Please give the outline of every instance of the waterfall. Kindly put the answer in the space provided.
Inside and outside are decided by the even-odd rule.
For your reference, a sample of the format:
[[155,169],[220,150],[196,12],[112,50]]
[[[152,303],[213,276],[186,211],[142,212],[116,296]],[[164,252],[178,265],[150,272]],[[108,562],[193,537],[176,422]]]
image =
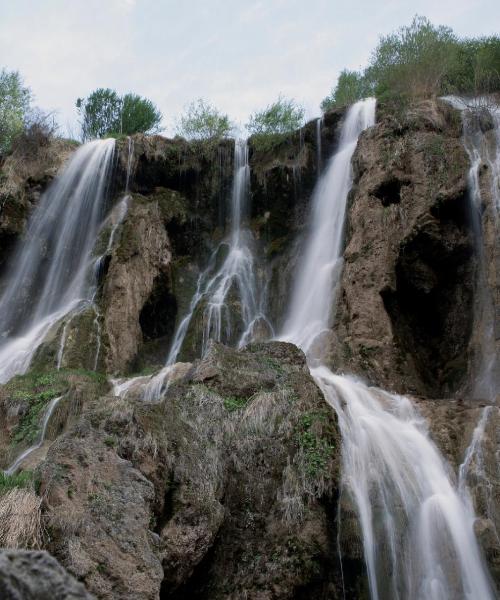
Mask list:
[[109,176],[112,167],[115,141],[110,139],[91,142],[79,148],[73,155],[65,169],[54,181],[41,198],[30,219],[25,236],[18,245],[10,264],[6,279],[5,291],[0,299],[0,382],[5,382],[15,374],[24,372],[28,367],[36,351],[53,325],[66,315],[93,298],[96,283],[91,270],[91,254],[105,213]]
[[[246,141],[237,140],[235,144],[233,185],[231,194],[230,227],[230,235],[213,253],[206,268],[199,276],[196,290],[193,296],[188,313],[181,321],[177,330],[166,361],[167,366],[173,365],[176,361],[193,315],[200,303],[204,302],[202,355],[204,354],[210,340],[223,341],[228,342],[232,339],[234,326],[230,306],[230,293],[237,293],[241,332],[237,343],[240,347],[252,339],[254,327],[261,320],[268,324],[263,311],[256,279],[251,232],[242,225],[246,216],[250,171],[248,157],[248,147]],[[226,257],[218,267],[218,259],[222,251],[226,251]]]
[[351,161],[360,132],[374,124],[375,100],[371,99],[357,104],[349,111],[342,129],[338,152],[334,155],[317,185],[312,198],[312,220],[303,252],[303,257],[296,275],[289,309],[280,338],[295,343],[308,353],[316,337],[331,326],[331,319],[335,301],[336,289],[343,262],[342,255],[343,233],[347,196],[352,185]]
[[[259,288],[255,270],[252,233],[244,226],[248,208],[247,206],[250,172],[247,141],[236,140],[234,152],[234,170],[230,212],[230,229],[228,237],[213,252],[204,271],[199,275],[196,288],[186,315],[180,320],[168,353],[165,366],[159,373],[150,377],[139,377],[126,380],[117,379],[113,381],[115,395],[125,395],[130,389],[141,388],[143,399],[150,401],[160,396],[163,388],[167,385],[196,311],[202,306],[203,310],[202,346],[200,354],[204,355],[211,340],[228,343],[234,340],[238,348],[253,340],[257,328],[262,325],[272,334],[272,328],[264,313],[264,295]],[[233,313],[237,306],[237,320]]]
[[360,523],[371,596],[374,600],[389,598],[412,599],[453,600],[457,598],[487,599],[493,596],[473,529],[474,514],[470,503],[464,500],[451,481],[448,467],[429,437],[424,421],[408,399],[367,386],[355,378],[335,375],[323,364],[318,342],[323,331],[331,327],[336,295],[342,268],[343,232],[347,197],[352,184],[351,161],[359,135],[375,122],[375,100],[369,99],[357,103],[348,110],[342,129],[339,147],[317,184],[313,199],[312,219],[281,339],[297,344],[305,351],[314,378],[328,402],[337,413],[342,436],[343,488],[354,502]]
[[3,473],[7,475],[12,475],[16,472],[27,457],[43,445],[50,420],[54,410],[62,397],[62,396],[51,399],[45,411],[40,432],[35,443],[20,454],[15,460]]
[[[498,293],[500,272],[496,273],[496,292],[489,283],[493,278],[490,273],[500,267],[500,250],[498,246],[500,203],[500,108],[488,102],[486,98],[474,98],[467,101],[459,97],[450,96],[443,98],[461,112],[463,127],[463,143],[470,161],[468,184],[470,207],[475,237],[478,262],[476,281],[476,296],[474,320],[474,330],[479,337],[477,341],[477,355],[474,359],[472,367],[473,391],[474,396],[494,401],[500,385],[500,359],[498,355],[497,340],[500,336],[500,331],[496,331],[496,320],[500,318],[500,306],[496,306],[495,297]],[[494,228],[493,243],[493,260],[487,256],[482,221],[483,211],[490,216]],[[487,164],[491,180],[491,205],[484,207],[480,183],[480,168]],[[481,121],[485,117],[491,119],[491,130],[485,132]]]

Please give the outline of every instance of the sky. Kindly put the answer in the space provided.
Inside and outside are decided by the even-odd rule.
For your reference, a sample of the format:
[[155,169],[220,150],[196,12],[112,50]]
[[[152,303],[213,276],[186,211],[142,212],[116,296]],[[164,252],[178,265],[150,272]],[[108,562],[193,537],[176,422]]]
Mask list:
[[500,33],[500,0],[341,0],[71,0],[0,0],[0,67],[19,71],[34,94],[36,106],[48,111],[54,111],[63,131],[76,138],[79,134],[75,101],[98,87],[111,87],[120,93],[133,92],[149,98],[162,110],[165,134],[172,134],[177,120],[189,102],[201,97],[211,102],[238,124],[244,124],[251,113],[268,105],[281,94],[295,99],[305,107],[308,119],[318,115],[320,102],[329,92],[342,68],[357,69],[366,65],[379,37],[411,21],[414,14],[425,15],[435,24],[449,25],[460,37]]

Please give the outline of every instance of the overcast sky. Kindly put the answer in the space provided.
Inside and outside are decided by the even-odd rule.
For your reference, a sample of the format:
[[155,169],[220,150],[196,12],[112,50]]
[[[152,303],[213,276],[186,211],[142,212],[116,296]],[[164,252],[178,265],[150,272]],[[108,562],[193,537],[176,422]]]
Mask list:
[[188,102],[199,97],[208,99],[237,122],[245,123],[250,112],[268,105],[281,93],[304,104],[308,118],[319,114],[319,103],[330,90],[341,68],[358,68],[364,66],[379,37],[410,21],[415,13],[427,16],[436,24],[447,24],[462,36],[500,33],[500,0],[341,0],[80,0],[0,0],[0,67],[19,70],[35,94],[36,104],[47,110],[56,110],[63,129],[71,127],[77,135],[75,100],[98,87],[111,87],[122,93],[130,91],[149,97],[163,110],[166,133],[171,133],[174,122]]

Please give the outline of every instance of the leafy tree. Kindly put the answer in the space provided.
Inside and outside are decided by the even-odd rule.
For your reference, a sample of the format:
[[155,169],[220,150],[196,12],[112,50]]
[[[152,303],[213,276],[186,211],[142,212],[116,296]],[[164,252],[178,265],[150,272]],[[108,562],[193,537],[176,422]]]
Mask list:
[[110,134],[119,133],[120,127],[120,116],[121,102],[119,96],[114,90],[107,88],[98,88],[87,98],[78,98],[76,103],[77,109],[81,117],[82,135],[82,140],[100,138]]
[[402,106],[409,101],[445,94],[456,93],[480,95],[500,91],[500,36],[466,39],[459,39],[448,26],[434,26],[426,17],[416,16],[410,25],[399,28],[396,32],[381,38],[371,57],[368,67],[362,72],[343,71],[333,91],[322,103],[323,110],[353,102],[365,95],[373,93],[382,101]]
[[374,83],[374,87],[377,97],[387,100],[396,98],[405,100],[432,96],[440,93],[446,76],[456,61],[458,48],[458,41],[451,28],[443,26],[434,26],[426,17],[416,16],[410,25],[399,28],[395,33],[382,37],[373,54],[365,76]]
[[78,98],[76,103],[77,109],[81,117],[82,136],[83,140],[98,138],[110,135],[131,135],[138,132],[147,133],[157,133],[162,118],[162,114],[151,101],[138,95],[129,93],[121,97],[112,89],[99,88],[90,94],[89,98]]
[[304,108],[296,103],[294,99],[287,99],[280,96],[277,101],[271,104],[264,109],[256,112],[250,116],[250,119],[246,127],[253,138],[254,145],[264,150],[273,146],[283,140],[286,135],[300,128],[304,122]]
[[177,126],[177,132],[183,137],[190,140],[203,141],[217,141],[228,136],[232,129],[232,125],[229,119],[228,115],[222,113],[216,108],[208,102],[200,98],[188,105]]
[[156,133],[161,130],[160,126],[162,118],[162,114],[153,102],[136,94],[129,93],[122,97],[121,112],[121,125],[120,132],[126,135],[131,135],[138,132],[151,133]]
[[321,109],[325,112],[335,107],[341,107],[352,104],[357,101],[369,95],[372,92],[370,84],[364,74],[360,72],[344,69],[340,74],[336,85],[329,96],[324,99],[321,104]]
[[23,82],[19,73],[15,71],[10,72],[4,69],[0,70],[0,153],[4,153],[10,150],[13,139],[23,130],[25,119],[29,109],[31,98],[31,93],[29,88],[23,86]]

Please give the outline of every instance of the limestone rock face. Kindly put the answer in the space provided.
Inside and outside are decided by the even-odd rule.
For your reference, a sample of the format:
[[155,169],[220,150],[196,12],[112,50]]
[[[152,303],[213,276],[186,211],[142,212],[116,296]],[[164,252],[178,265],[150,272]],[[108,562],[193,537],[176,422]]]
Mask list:
[[[163,222],[158,202],[143,201],[133,196],[125,221],[121,227],[120,240],[111,257],[104,284],[102,302],[104,309],[104,328],[107,339],[107,371],[112,373],[124,371],[136,355],[143,338],[140,321],[141,312],[149,299],[156,285],[161,289],[168,290],[169,282],[169,270],[171,259],[171,247]],[[168,298],[162,298],[163,302],[168,303]]]
[[471,333],[475,260],[472,227],[468,214],[467,185],[468,159],[463,148],[459,115],[445,105],[427,101],[409,112],[404,123],[397,123],[384,114],[379,115],[378,124],[361,136],[353,161],[354,183],[350,196],[346,229],[345,263],[339,293],[331,361],[335,369],[354,372],[387,389],[437,397],[453,393],[465,382],[468,368],[468,346]]
[[[39,470],[40,488],[50,540],[47,548],[99,598],[119,599],[168,597],[179,598],[235,598],[246,594],[252,598],[342,597],[336,540],[340,440],[335,418],[309,374],[302,353],[288,343],[258,344],[240,352],[214,343],[205,359],[189,368],[186,376],[171,385],[163,398],[149,404],[131,394],[123,400],[107,396],[85,403],[79,421],[52,445]],[[344,570],[347,598],[356,598],[363,585],[362,559],[347,555],[352,567]]]
[[88,593],[83,585],[75,580],[55,559],[46,552],[41,551],[1,550],[0,555],[0,597],[4,600],[95,600],[95,596]]

